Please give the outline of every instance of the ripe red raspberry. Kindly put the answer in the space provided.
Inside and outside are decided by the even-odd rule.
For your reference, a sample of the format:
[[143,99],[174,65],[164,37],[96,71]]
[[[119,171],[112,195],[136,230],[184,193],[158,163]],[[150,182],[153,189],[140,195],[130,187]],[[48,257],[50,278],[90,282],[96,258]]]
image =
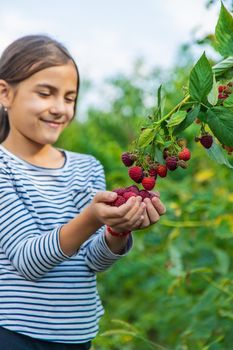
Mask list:
[[125,188],[116,188],[118,189],[114,189],[113,192],[116,192],[118,195],[123,196],[123,195],[125,192]]
[[124,165],[128,167],[132,165],[134,163],[134,159],[133,159],[131,154],[128,152],[124,152],[121,156],[122,161]]
[[140,190],[139,196],[140,195],[142,199],[143,200],[146,198],[151,198],[151,197],[150,193],[146,190]]
[[166,165],[169,170],[174,171],[177,167],[177,158],[174,156],[170,156],[172,157],[167,157],[166,160]]
[[141,183],[141,182],[143,178],[143,169],[141,167],[137,166],[134,166],[130,168],[128,172],[130,178],[137,183]]
[[178,156],[180,160],[188,161],[191,157],[191,153],[188,148],[184,147],[186,148],[184,148],[179,152]]
[[219,93],[218,95],[218,99],[226,99],[228,96],[228,94],[224,93]]
[[144,188],[144,189],[148,190],[152,190],[154,188],[155,184],[155,178],[153,177],[144,177],[142,181],[142,185]]
[[128,191],[124,193],[123,196],[126,200],[126,201],[131,197],[135,197],[138,195],[136,193],[131,191]]
[[220,85],[218,88],[218,92],[221,93],[225,91],[226,90],[226,86],[224,85]]
[[202,135],[200,139],[199,139],[201,144],[207,149],[208,149],[212,146],[213,142],[213,137],[209,134],[205,134],[207,135]]
[[139,195],[139,190],[137,186],[136,185],[132,185],[130,186],[125,188],[125,192],[133,192],[137,195]]
[[166,177],[167,173],[167,169],[166,165],[164,165],[160,164],[157,168],[157,173],[160,177],[164,178],[162,177]]
[[122,196],[118,195],[118,197],[111,203],[110,204],[111,206],[115,206],[118,207],[125,203],[126,201],[126,199]]
[[157,176],[157,170],[154,168],[149,170],[149,175],[152,177],[156,178]]

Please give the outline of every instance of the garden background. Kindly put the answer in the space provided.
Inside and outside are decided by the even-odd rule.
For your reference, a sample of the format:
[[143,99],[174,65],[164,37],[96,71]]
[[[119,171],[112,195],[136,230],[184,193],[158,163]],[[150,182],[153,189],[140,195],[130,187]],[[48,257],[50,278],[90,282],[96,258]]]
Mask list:
[[[187,169],[180,169],[166,178],[157,180],[157,187],[167,208],[167,214],[152,228],[134,234],[134,250],[111,270],[99,275],[99,289],[107,312],[101,322],[101,331],[94,344],[94,349],[123,349],[127,350],[140,349],[219,350],[232,349],[233,335],[233,316],[232,307],[233,289],[232,274],[233,222],[232,208],[233,198],[233,174],[232,170],[209,159],[205,150],[201,145],[194,142],[194,137],[201,126],[194,124],[184,131],[184,136],[188,141],[188,145],[192,152],[192,158]],[[155,69],[145,70],[146,63],[139,59],[135,63],[131,75],[118,74],[107,81],[112,92],[112,97],[108,101],[108,106],[104,108],[88,108],[86,120],[81,122],[77,119],[62,136],[59,145],[71,150],[93,154],[103,163],[106,172],[107,188],[111,189],[132,184],[125,168],[120,161],[121,153],[128,149],[129,144],[136,138],[145,117],[148,113],[147,101],[156,101],[156,90],[162,81],[168,112],[183,96],[183,89],[187,84],[188,77],[194,61],[193,52],[196,46],[202,46],[203,50],[211,44],[212,36],[208,36],[197,41],[181,46],[177,64],[169,71]]]
[[[98,275],[99,289],[106,311],[100,325],[100,332],[93,345],[94,350],[145,350],[149,349],[184,350],[231,350],[233,342],[233,274],[232,270],[233,232],[233,174],[232,170],[211,160],[202,146],[193,140],[200,125],[194,124],[183,133],[193,154],[188,169],[179,169],[174,173],[170,172],[167,178],[158,180],[156,189],[160,191],[162,201],[166,204],[167,214],[152,228],[134,234],[134,248],[130,254],[110,270]],[[133,61],[130,73],[119,73],[110,76],[105,80],[106,103],[101,106],[89,104],[85,111],[85,117],[80,117],[79,110],[76,119],[60,138],[58,146],[74,151],[92,154],[103,163],[106,174],[107,187],[109,190],[131,184],[126,168],[122,164],[120,158],[122,153],[136,137],[145,117],[156,102],[156,90],[163,83],[163,92],[166,97],[167,112],[183,98],[183,89],[187,84],[189,73],[196,59],[196,53],[205,50],[211,53],[212,64],[218,61],[218,55],[211,46],[213,32],[208,35],[185,43],[179,49],[176,61],[170,69],[163,69],[156,66],[148,68],[147,63],[142,57]],[[85,100],[93,87],[92,82],[83,77],[80,98]],[[230,11],[233,5],[231,1],[224,1]],[[210,8],[215,1],[208,1]]]

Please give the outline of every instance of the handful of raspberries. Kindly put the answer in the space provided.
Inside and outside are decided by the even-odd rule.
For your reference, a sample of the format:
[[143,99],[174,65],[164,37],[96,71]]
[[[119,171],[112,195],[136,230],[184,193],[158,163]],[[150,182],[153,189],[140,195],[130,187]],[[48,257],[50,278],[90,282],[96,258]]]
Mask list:
[[118,207],[127,202],[127,200],[131,197],[135,197],[139,196],[143,199],[148,198],[150,199],[155,196],[159,196],[160,195],[146,190],[141,190],[135,185],[130,186],[125,188],[119,188],[112,191],[115,192],[116,192],[118,196],[117,197],[111,204],[111,206],[115,206]]

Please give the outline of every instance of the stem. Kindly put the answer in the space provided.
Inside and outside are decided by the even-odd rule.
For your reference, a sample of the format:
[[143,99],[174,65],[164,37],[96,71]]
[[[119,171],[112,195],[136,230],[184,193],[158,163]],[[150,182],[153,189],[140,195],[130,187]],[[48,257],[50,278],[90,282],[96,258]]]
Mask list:
[[162,118],[159,120],[158,124],[161,124],[164,120],[168,119],[171,115],[188,101],[190,97],[190,95],[187,95],[184,99],[177,104],[171,111]]

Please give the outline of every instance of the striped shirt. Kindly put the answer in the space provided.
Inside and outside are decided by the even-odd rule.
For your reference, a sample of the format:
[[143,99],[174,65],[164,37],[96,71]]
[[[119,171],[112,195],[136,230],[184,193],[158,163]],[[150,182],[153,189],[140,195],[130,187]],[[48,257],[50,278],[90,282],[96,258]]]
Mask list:
[[80,248],[71,258],[62,252],[59,242],[59,231],[63,225],[76,216],[92,199],[98,190],[105,190],[105,180],[102,164],[92,156],[61,150],[66,158],[63,167],[54,169],[35,166],[17,157],[0,145],[0,326],[36,338],[53,342],[74,343],[86,342],[94,338],[98,331],[98,322],[104,311],[98,293],[96,283],[96,272],[104,271],[122,256],[126,255],[132,244],[131,240],[123,255],[114,254],[108,247],[104,237],[104,227],[95,232]]

